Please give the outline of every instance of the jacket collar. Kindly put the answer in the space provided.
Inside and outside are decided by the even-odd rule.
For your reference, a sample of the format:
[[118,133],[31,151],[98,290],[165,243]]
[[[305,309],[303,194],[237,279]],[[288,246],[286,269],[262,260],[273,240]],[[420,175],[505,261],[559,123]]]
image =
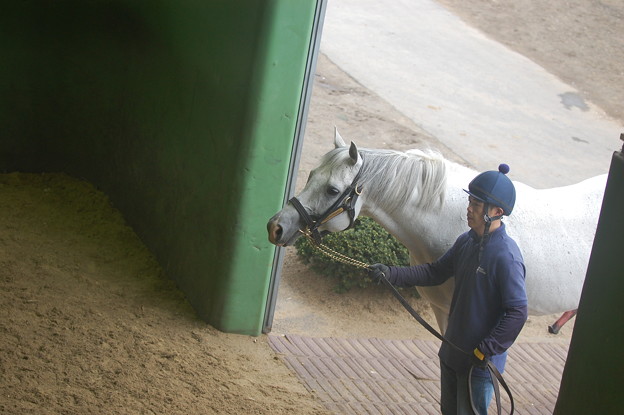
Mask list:
[[[506,234],[505,226],[505,222],[501,222],[501,224],[497,229],[492,232],[490,232],[487,239],[491,239],[495,237],[499,237]],[[472,229],[470,229],[469,234],[471,238],[474,242],[479,243],[481,239],[481,237]]]

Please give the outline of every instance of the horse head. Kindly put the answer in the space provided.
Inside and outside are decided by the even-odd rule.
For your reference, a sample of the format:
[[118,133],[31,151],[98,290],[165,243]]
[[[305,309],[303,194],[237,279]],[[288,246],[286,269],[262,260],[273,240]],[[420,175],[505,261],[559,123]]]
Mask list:
[[347,146],[336,129],[334,141],[335,148],[324,156],[320,165],[311,171],[306,184],[301,193],[289,201],[286,206],[269,220],[267,227],[270,242],[276,245],[283,246],[291,245],[307,229],[320,241],[320,232],[337,232],[347,229],[353,225],[353,221],[358,215],[362,205],[362,201],[359,197],[362,187],[358,180],[363,161],[362,157],[355,143]]

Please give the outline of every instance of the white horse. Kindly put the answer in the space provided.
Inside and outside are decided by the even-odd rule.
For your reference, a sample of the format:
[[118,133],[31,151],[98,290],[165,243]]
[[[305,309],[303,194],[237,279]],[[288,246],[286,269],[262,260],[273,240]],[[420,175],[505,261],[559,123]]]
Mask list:
[[[335,148],[324,156],[320,165],[312,171],[305,187],[297,198],[308,213],[318,216],[334,203],[360,172],[357,179],[361,194],[355,204],[355,214],[371,217],[409,249],[411,263],[416,264],[434,261],[450,248],[458,236],[468,229],[466,217],[467,195],[463,190],[478,172],[444,159],[441,155],[414,150],[403,152],[388,150],[357,149],[354,143],[348,148],[336,130]],[[572,316],[578,306],[606,183],[606,175],[601,175],[570,186],[539,190],[514,181],[517,194],[516,202],[512,215],[504,218],[508,234],[517,242],[524,256],[527,273],[526,284],[530,315],[541,315],[568,312],[554,332]],[[291,245],[307,225],[291,202],[290,202],[267,223],[270,242],[279,246]],[[416,288],[421,296],[430,302],[441,332],[445,333],[454,284],[452,278],[441,286]],[[319,227],[320,231],[338,232],[349,227],[351,221],[346,213],[341,213]]]

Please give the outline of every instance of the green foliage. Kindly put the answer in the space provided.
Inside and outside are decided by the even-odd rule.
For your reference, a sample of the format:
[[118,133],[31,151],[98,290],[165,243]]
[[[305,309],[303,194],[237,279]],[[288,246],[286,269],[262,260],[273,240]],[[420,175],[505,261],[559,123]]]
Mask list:
[[[381,263],[388,265],[409,265],[409,254],[406,248],[384,229],[371,219],[363,217],[357,219],[353,228],[347,231],[329,234],[323,238],[323,244],[339,253],[368,264]],[[310,264],[313,269],[321,274],[333,277],[338,280],[337,291],[343,292],[355,286],[368,287],[372,282],[366,270],[339,262],[329,257],[317,249],[306,239],[306,238],[300,237],[295,244],[299,256],[305,263]]]

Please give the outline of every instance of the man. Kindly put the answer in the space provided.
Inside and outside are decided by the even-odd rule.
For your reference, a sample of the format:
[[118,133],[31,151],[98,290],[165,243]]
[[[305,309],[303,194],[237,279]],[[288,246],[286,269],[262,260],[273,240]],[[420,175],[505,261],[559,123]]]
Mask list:
[[467,215],[469,231],[459,236],[453,246],[435,262],[409,267],[391,267],[381,264],[373,265],[373,276],[378,278],[385,277],[394,285],[403,287],[439,285],[451,277],[455,276],[455,288],[451,304],[446,339],[466,352],[462,353],[443,342],[439,351],[441,374],[441,410],[444,415],[473,414],[469,395],[468,380],[471,367],[475,365],[471,376],[473,402],[480,414],[486,415],[493,392],[493,383],[485,366],[490,359],[502,374],[505,365],[506,351],[515,341],[527,318],[527,299],[525,285],[525,268],[521,253],[517,245],[507,234],[502,219],[503,215],[510,215],[514,207],[516,195],[514,185],[506,175],[509,171],[509,166],[501,164],[498,171],[486,171],[475,177],[469,184]]

